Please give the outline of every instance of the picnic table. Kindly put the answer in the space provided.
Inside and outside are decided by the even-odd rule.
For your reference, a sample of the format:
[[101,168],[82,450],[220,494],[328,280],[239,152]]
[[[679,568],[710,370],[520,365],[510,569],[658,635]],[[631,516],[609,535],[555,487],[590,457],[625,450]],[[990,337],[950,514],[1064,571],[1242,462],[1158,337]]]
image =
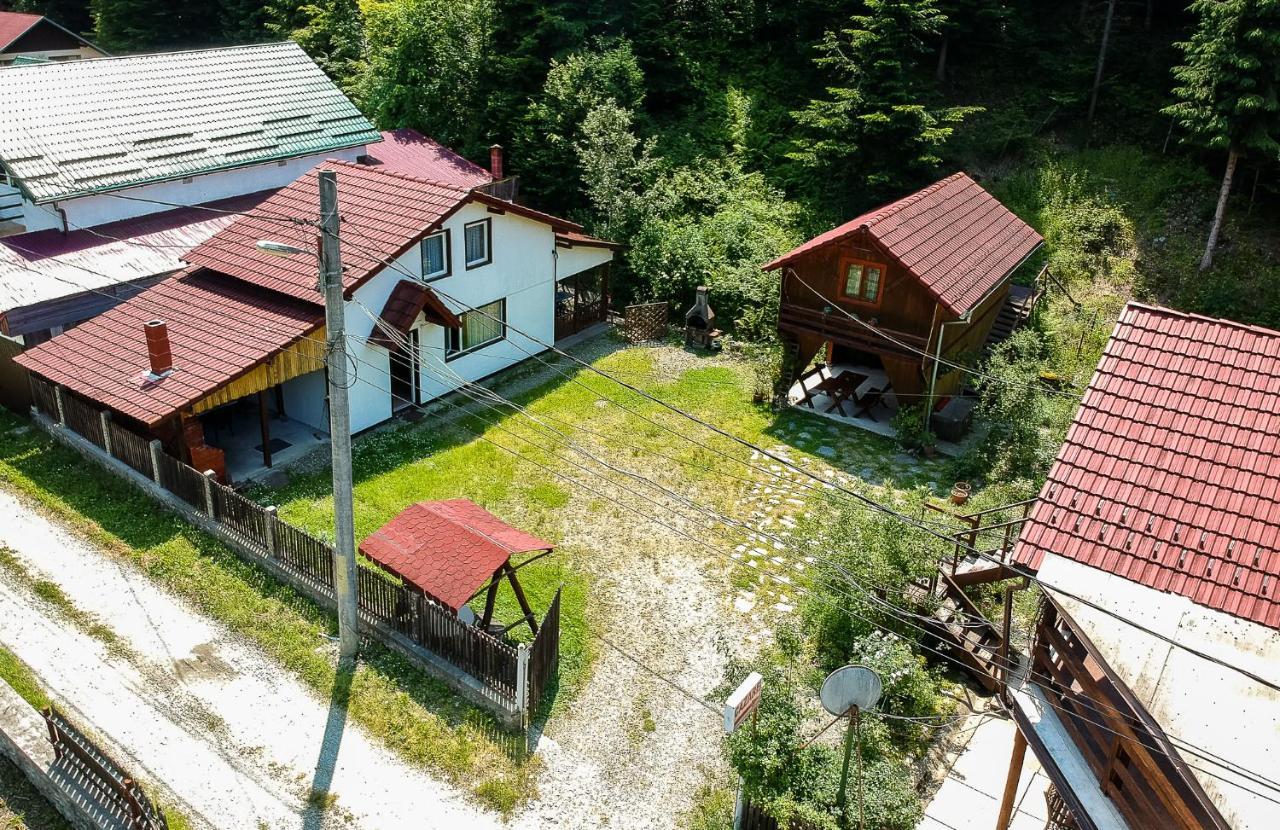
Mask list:
[[827,377],[805,391],[805,395],[800,402],[814,409],[813,398],[824,393],[831,399],[831,404],[826,408],[826,412],[840,411],[841,416],[845,414],[843,406],[846,401],[858,402],[856,395],[858,389],[869,379],[867,375],[849,370],[845,370],[836,375]]

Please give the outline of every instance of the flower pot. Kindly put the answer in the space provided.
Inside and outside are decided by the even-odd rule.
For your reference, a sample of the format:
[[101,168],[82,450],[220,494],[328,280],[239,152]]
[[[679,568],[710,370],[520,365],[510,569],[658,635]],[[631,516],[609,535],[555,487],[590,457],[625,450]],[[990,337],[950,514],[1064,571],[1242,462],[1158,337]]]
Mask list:
[[962,505],[966,503],[970,497],[972,488],[970,483],[966,481],[955,482],[952,490],[950,499],[953,504],[958,505]]

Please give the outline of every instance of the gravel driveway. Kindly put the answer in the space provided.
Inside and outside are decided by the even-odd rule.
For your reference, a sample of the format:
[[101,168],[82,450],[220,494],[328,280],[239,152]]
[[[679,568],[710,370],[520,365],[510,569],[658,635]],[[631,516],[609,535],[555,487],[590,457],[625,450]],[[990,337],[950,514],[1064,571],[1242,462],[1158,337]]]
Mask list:
[[198,827],[249,830],[405,827],[480,830],[502,826],[495,817],[469,804],[447,786],[403,762],[343,718],[342,709],[320,699],[260,651],[241,642],[215,621],[203,617],[135,571],[44,517],[7,491],[0,490],[0,543],[14,551],[33,577],[55,581],[77,607],[93,614],[116,633],[124,647],[105,647],[34,596],[22,581],[5,574],[0,580],[0,640],[31,667],[56,703],[106,741],[106,748],[148,784],[161,800],[178,806]]

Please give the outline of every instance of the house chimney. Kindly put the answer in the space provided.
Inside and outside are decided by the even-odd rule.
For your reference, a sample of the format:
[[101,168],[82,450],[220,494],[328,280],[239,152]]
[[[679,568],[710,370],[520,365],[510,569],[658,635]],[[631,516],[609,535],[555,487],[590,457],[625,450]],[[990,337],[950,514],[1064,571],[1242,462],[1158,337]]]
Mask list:
[[144,324],[144,328],[150,365],[150,373],[153,378],[161,378],[172,372],[173,364],[166,324],[161,320],[153,320]]
[[503,178],[503,149],[501,145],[495,143],[490,148],[490,172],[495,180],[499,180]]

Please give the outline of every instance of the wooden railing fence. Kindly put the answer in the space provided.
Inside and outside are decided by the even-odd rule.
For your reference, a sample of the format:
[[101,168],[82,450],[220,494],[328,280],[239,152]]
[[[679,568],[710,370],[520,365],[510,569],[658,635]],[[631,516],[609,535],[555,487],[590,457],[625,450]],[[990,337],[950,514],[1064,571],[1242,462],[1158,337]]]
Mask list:
[[82,732],[67,720],[52,705],[42,710],[57,762],[95,797],[104,810],[130,830],[168,830],[168,823],[162,811],[154,805],[133,779],[113,760]]
[[743,796],[742,801],[742,807],[740,819],[737,825],[738,830],[815,830],[815,826],[807,822],[793,820],[785,825],[777,819],[768,814],[763,808]]
[[[107,419],[97,410],[33,377],[31,381],[34,408],[56,422],[65,419],[65,426],[213,520],[232,537],[271,560],[288,577],[331,598],[334,594],[333,546],[277,518],[274,508],[263,507],[162,451],[158,442],[150,442]],[[358,568],[357,601],[362,615],[401,634],[482,683],[497,701],[511,709],[527,713],[535,711],[558,665],[560,594],[556,595],[527,656],[517,648],[462,620],[416,591],[366,567]],[[525,670],[524,699],[517,675]]]

